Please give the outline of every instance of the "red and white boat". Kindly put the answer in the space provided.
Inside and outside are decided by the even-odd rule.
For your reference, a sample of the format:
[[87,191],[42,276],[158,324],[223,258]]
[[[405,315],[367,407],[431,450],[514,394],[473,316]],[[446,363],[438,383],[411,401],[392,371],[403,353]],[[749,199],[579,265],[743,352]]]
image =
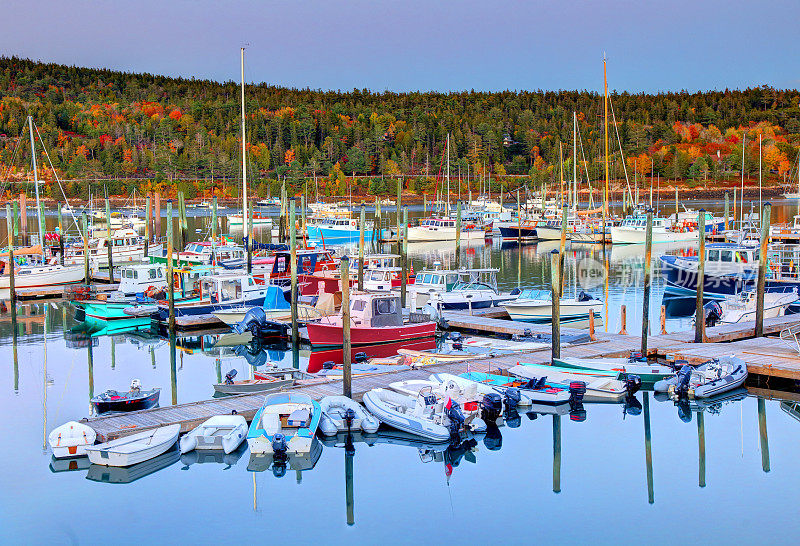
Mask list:
[[[387,345],[394,345],[396,350],[408,346],[418,346],[427,342],[435,343],[436,324],[428,320],[421,322],[404,322],[399,296],[392,294],[375,294],[359,292],[351,295],[350,302],[351,325],[350,329],[351,345],[354,349],[361,347]],[[308,336],[313,348],[341,348],[343,344],[343,335],[342,318],[341,313],[337,316],[325,317],[320,322],[307,324]]]

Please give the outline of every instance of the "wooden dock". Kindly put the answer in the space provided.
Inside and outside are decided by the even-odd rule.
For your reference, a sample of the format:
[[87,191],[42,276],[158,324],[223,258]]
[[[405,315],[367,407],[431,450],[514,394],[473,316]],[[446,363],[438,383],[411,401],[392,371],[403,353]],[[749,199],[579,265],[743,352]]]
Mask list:
[[[71,289],[77,286],[83,286],[79,284],[67,285],[27,288],[18,288],[15,290],[18,300],[24,300],[44,298],[67,298]],[[110,292],[118,289],[119,284],[104,284],[98,285],[94,284],[91,288],[97,292]]]
[[[537,335],[549,337],[552,333],[551,324],[539,324],[510,320],[504,320],[497,318],[491,318],[490,314],[474,312],[471,316],[468,312],[456,311],[443,311],[442,316],[447,322],[449,328],[461,331],[483,334],[513,336]],[[589,341],[587,330],[561,326],[562,341],[574,342]]]

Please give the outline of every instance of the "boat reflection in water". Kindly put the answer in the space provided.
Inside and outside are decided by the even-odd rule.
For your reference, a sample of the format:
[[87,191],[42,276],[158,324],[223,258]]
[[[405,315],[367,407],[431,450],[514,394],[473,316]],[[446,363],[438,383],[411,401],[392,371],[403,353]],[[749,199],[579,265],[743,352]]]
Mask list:
[[49,467],[52,473],[56,473],[82,470],[86,470],[92,465],[87,457],[79,457],[63,459],[59,459],[52,457]]
[[301,455],[293,454],[289,455],[277,456],[274,454],[251,454],[247,468],[248,471],[255,472],[262,472],[271,469],[273,475],[278,478],[283,477],[288,469],[295,470],[297,483],[302,483],[302,473],[313,469],[322,454],[323,448],[322,443],[316,438],[314,438],[309,452]]
[[144,477],[170,466],[180,460],[180,452],[177,443],[170,450],[152,459],[127,467],[111,467],[102,465],[90,464],[87,475],[87,479],[99,482],[117,484],[124,484],[131,483]]
[[[740,387],[712,397],[700,399],[689,399],[682,397],[673,402],[677,410],[678,416],[682,422],[690,423],[692,419],[692,413],[696,413],[707,412],[711,414],[720,414],[723,405],[744,400],[748,395],[746,387]],[[655,393],[654,398],[658,401],[670,401],[669,393]]]
[[[406,349],[418,351],[430,350],[436,348],[436,342],[435,338],[430,338],[411,342],[407,341],[394,343],[380,344],[356,347],[351,350],[351,362],[356,362],[356,355],[362,353],[367,359],[374,358],[387,358],[396,356],[399,349]],[[343,353],[342,349],[327,349],[323,350],[312,350],[309,356],[308,373],[316,373],[322,370],[324,362],[332,362],[335,364],[343,364]]]
[[227,470],[236,465],[247,450],[247,445],[244,441],[238,448],[230,453],[226,453],[220,450],[201,450],[195,449],[187,453],[180,455],[180,462],[184,465],[180,470],[188,470],[193,464],[221,464],[226,466],[221,470]]

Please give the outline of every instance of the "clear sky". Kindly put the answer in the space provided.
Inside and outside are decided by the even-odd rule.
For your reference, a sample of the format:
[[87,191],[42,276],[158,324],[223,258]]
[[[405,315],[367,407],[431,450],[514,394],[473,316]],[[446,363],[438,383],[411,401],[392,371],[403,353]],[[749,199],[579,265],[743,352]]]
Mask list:
[[602,53],[609,58],[609,88],[632,92],[737,88],[767,84],[779,87],[800,87],[800,0],[713,0],[621,1],[559,0],[504,1],[368,0],[338,1],[300,0],[227,2],[223,0],[5,0],[0,11],[0,53],[68,64],[220,80],[239,79],[239,48],[247,43],[246,80],[286,86],[331,89],[417,90],[602,89]]

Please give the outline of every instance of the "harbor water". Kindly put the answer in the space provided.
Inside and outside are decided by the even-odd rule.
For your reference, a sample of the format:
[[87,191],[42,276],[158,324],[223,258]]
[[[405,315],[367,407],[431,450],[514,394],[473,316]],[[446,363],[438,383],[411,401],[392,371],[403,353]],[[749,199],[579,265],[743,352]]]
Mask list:
[[[63,301],[20,302],[16,325],[4,306],[0,315],[0,357],[6,369],[0,376],[0,405],[6,462],[0,468],[0,524],[9,543],[92,543],[111,540],[118,544],[268,540],[307,543],[419,543],[425,541],[619,543],[623,541],[725,543],[785,540],[800,535],[800,522],[792,500],[800,486],[800,471],[793,466],[800,444],[800,402],[759,398],[744,389],[719,404],[680,406],[646,392],[637,393],[637,405],[586,404],[586,420],[530,413],[462,446],[437,446],[386,430],[374,435],[325,441],[301,467],[250,468],[246,446],[224,458],[182,456],[175,450],[129,469],[90,466],[86,459],[55,461],[47,444],[47,435],[55,426],[90,415],[90,396],[109,389],[126,389],[135,377],[146,388],[161,387],[160,406],[210,399],[214,384],[233,368],[242,376],[269,362],[293,366],[293,352],[282,346],[213,347],[216,336],[185,334],[177,338],[172,363],[170,340],[147,331],[112,331],[76,321],[74,307]],[[634,336],[641,335],[644,246],[614,246],[604,255],[601,248],[575,245],[567,247],[565,291],[608,299],[600,329],[619,332],[621,305],[627,306],[627,331]],[[480,241],[462,244],[462,267],[497,267],[499,289],[550,287],[550,252],[558,247],[558,242],[518,247]],[[650,323],[657,334],[661,304],[666,305],[668,332],[689,330],[695,301],[665,298],[658,255],[690,249],[681,245],[655,248]],[[408,244],[414,270],[455,264],[453,243]],[[193,239],[205,238],[209,220],[204,214],[188,220]],[[796,202],[775,207],[775,222],[788,222],[797,211]],[[721,202],[693,204],[721,213]],[[297,365],[305,367],[309,351],[301,350]],[[593,267],[601,271],[600,277],[584,273]],[[56,218],[47,216],[48,230]]]

